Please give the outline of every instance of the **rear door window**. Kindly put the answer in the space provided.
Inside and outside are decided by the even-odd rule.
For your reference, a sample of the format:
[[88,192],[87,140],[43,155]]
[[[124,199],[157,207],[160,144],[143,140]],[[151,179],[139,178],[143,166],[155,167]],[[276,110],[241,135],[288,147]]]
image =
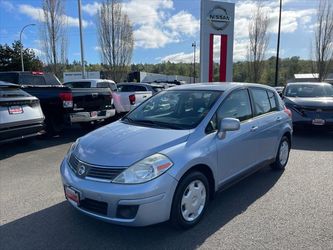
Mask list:
[[110,88],[110,86],[108,82],[98,82],[96,86],[98,88]]
[[251,90],[253,98],[253,102],[255,111],[255,115],[258,116],[267,113],[271,111],[271,106],[270,101],[268,97],[267,91],[263,89],[255,88]]
[[143,91],[147,91],[147,88],[143,86],[138,86],[134,85],[134,91],[138,92]]
[[231,93],[223,102],[221,106],[218,110],[217,115],[218,121],[220,121],[225,118],[236,118],[242,121],[252,118],[252,113],[251,104],[248,92],[248,90],[244,89],[242,90],[237,90]]
[[134,89],[132,85],[118,85],[118,92],[134,92]]

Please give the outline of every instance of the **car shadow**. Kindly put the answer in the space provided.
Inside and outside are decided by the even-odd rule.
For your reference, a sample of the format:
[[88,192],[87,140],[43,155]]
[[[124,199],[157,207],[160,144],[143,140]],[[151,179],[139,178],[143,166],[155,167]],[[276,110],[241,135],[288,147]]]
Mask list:
[[60,145],[75,141],[77,138],[82,136],[89,132],[78,127],[69,128],[64,130],[62,134],[55,136],[49,136],[43,135],[33,139],[23,140],[13,142],[0,145],[0,161],[5,159],[13,156],[17,154],[22,153],[33,151],[41,149]]
[[324,130],[316,129],[299,129],[294,131],[293,138],[292,149],[300,150],[319,151],[333,151],[333,131]]
[[166,223],[140,228],[134,228],[114,225],[110,224],[90,218],[81,214],[73,208],[65,201],[53,206],[3,225],[0,227],[0,242],[3,249],[122,249],[126,249],[130,248],[141,249],[194,249],[201,245],[213,234],[238,215],[244,212],[251,204],[264,195],[273,187],[280,177],[282,173],[281,171],[273,171],[267,167],[250,176],[226,190],[218,194],[216,198],[212,201],[203,220],[194,228],[187,230],[179,230]]

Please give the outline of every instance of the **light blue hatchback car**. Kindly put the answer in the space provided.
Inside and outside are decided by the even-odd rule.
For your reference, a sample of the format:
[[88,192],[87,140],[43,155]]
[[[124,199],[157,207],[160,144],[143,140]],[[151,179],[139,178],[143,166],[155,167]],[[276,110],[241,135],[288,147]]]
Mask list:
[[292,136],[292,125],[291,114],[273,88],[261,85],[242,83],[187,84],[163,91],[150,98],[120,120],[96,130],[78,139],[71,147],[61,165],[61,175],[67,200],[76,208],[86,214],[105,221],[129,226],[145,226],[169,220],[180,227],[187,228],[199,222],[215,192],[264,166],[270,165],[274,168],[283,170],[287,166]]

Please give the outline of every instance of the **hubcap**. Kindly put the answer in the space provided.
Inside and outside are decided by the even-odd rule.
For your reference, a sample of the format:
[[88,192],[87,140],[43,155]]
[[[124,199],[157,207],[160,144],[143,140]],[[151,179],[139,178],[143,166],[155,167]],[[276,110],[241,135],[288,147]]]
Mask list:
[[288,158],[289,150],[289,145],[287,141],[283,141],[280,147],[279,160],[281,165],[284,166],[286,163]]
[[181,212],[184,219],[189,222],[193,221],[201,215],[205,206],[206,200],[206,190],[205,186],[202,181],[198,180],[195,180],[190,183],[186,188],[183,194],[183,196],[181,202]]

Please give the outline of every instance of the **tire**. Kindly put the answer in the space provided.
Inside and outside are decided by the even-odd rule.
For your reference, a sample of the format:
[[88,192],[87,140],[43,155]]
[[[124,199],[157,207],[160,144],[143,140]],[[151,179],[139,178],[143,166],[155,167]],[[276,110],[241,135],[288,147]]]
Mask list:
[[[171,223],[175,226],[179,228],[186,229],[190,228],[197,224],[201,219],[206,211],[210,193],[208,179],[202,172],[194,171],[185,176],[178,185],[173,200],[171,214]],[[186,198],[192,200],[190,202]],[[191,210],[197,211],[193,213]],[[192,193],[194,189],[196,192]],[[191,192],[194,196],[190,195]]]
[[287,136],[283,136],[280,142],[279,147],[275,161],[271,166],[273,169],[284,170],[288,162],[290,150],[291,143]]
[[54,117],[50,115],[50,116],[46,118],[45,122],[46,126],[45,129],[47,134],[50,135],[58,135],[63,131],[64,127],[64,123],[60,118],[56,117]]

